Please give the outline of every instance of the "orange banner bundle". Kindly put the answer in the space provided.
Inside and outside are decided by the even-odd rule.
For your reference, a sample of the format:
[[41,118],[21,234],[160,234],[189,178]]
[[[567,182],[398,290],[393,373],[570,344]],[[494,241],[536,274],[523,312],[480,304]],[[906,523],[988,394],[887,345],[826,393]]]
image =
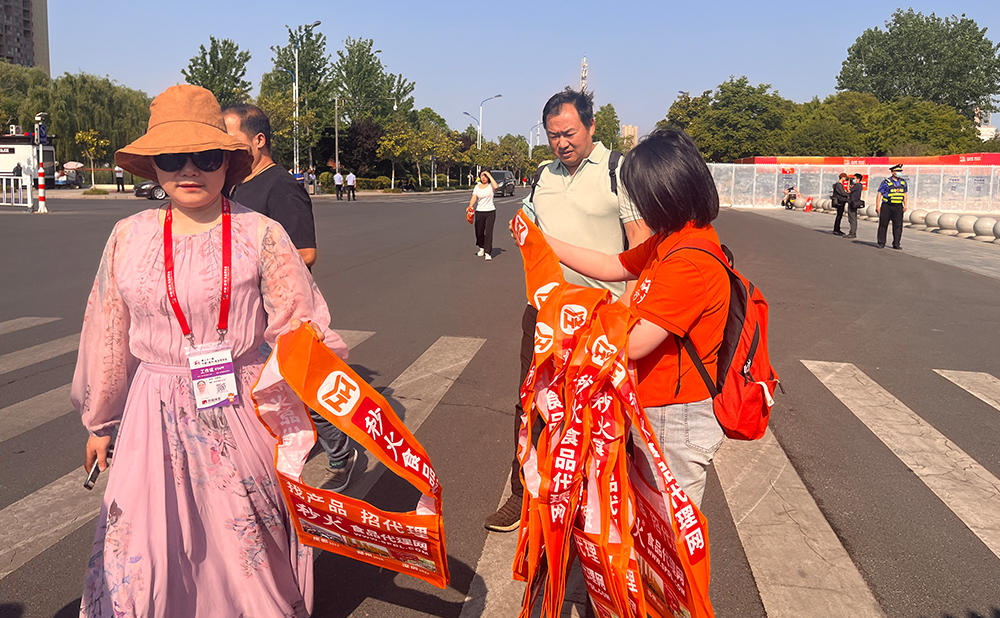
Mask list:
[[[305,544],[419,578],[444,589],[449,579],[442,523],[441,487],[425,450],[398,417],[386,400],[319,340],[309,326],[305,325],[280,337],[252,393],[259,418],[277,440],[275,462],[283,494],[300,539]],[[350,436],[394,473],[411,483],[423,494],[415,511],[404,513],[384,512],[364,501],[303,484],[300,474],[317,437],[306,405]]]
[[[525,262],[527,300],[538,309],[533,362],[521,390],[523,412],[518,447],[525,492],[513,577],[529,583],[520,617],[528,618],[543,588],[542,617],[559,617],[564,599],[567,570],[575,555],[579,558],[592,605],[598,618],[624,618],[713,617],[708,591],[710,566],[707,523],[698,508],[691,503],[671,474],[638,401],[632,372],[628,368],[628,334],[638,319],[624,305],[612,302],[610,292],[566,284],[557,258],[536,226],[519,212],[511,226]],[[533,446],[531,430],[540,416],[546,425]],[[627,452],[627,441],[634,425],[639,435],[632,455]]]

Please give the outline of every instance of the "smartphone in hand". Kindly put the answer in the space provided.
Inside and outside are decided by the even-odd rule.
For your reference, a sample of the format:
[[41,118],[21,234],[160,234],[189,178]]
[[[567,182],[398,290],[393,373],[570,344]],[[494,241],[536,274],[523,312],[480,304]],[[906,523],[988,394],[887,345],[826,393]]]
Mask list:
[[[96,459],[83,485],[84,488],[88,490],[92,490],[100,473],[98,462]],[[110,465],[114,446],[112,442],[108,449],[107,456],[109,467]]]

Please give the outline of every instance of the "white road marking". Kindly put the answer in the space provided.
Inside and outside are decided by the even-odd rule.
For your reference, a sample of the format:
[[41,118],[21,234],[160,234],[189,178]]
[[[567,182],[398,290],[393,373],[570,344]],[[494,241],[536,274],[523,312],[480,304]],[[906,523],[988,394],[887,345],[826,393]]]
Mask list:
[[934,371],[994,408],[1000,411],[1000,380],[988,373],[945,370],[934,370]]
[[359,345],[376,333],[368,331],[336,330],[335,331],[342,339],[349,350]]
[[780,445],[769,430],[761,440],[751,442],[727,441],[715,456],[714,464],[765,609],[769,618],[779,618],[815,615],[833,618],[876,618],[884,614],[850,557],[811,496]]
[[61,338],[0,356],[0,374],[12,372],[34,364],[72,352],[77,351],[79,347],[80,333]]
[[[441,337],[382,392],[411,432],[415,433],[447,392],[483,344],[484,339],[456,337]],[[350,484],[344,493],[353,497],[364,497],[386,469],[375,457],[369,455],[367,468],[361,476],[355,471]],[[303,472],[303,479],[308,484],[320,486],[326,475],[327,462],[325,456],[318,456],[307,463]]]
[[976,461],[852,364],[814,361],[802,361],[805,366],[839,399],[969,527],[993,553],[1000,556],[1000,481]]
[[88,491],[82,487],[87,473],[80,467],[45,487],[0,510],[0,580],[73,532],[99,514],[107,481],[107,473],[101,473],[93,490]]
[[0,442],[10,439],[51,420],[73,412],[72,406],[70,402],[70,385],[65,385],[42,394],[4,408],[0,410]]
[[0,335],[2,335],[60,320],[62,318],[23,317],[11,320],[0,322]]

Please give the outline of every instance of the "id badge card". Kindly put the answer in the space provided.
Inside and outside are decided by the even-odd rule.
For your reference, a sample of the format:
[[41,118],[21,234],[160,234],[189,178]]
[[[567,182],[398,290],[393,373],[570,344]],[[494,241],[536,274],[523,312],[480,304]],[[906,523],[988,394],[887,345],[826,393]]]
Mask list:
[[236,379],[233,364],[231,347],[225,341],[216,343],[198,345],[186,350],[191,376],[192,391],[197,410],[228,405],[234,405],[239,403]]

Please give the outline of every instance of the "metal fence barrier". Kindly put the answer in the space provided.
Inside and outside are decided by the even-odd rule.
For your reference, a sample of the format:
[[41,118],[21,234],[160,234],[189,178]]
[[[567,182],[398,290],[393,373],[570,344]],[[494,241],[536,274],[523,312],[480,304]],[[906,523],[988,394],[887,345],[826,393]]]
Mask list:
[[[875,204],[875,194],[882,180],[891,174],[886,166],[750,165],[709,163],[709,167],[715,180],[721,205],[745,207],[774,207],[780,205],[784,189],[795,185],[803,197],[829,198],[840,173],[854,174],[859,173],[868,177],[868,186],[862,197],[869,204]],[[908,183],[908,208],[935,211],[971,213],[1000,213],[1000,166],[956,166],[924,165],[904,167],[903,177]]]
[[31,207],[31,197],[32,199],[31,186],[29,183],[24,183],[22,177],[4,176],[0,176],[0,206],[4,206]]

